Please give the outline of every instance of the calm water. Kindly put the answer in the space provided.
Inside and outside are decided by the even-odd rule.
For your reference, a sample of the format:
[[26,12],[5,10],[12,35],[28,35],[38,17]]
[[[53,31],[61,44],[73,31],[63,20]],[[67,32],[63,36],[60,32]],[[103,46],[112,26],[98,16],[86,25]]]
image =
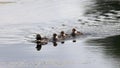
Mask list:
[[[41,68],[39,67],[46,68],[91,68],[119,68],[120,66],[120,21],[120,11],[119,5],[120,7],[120,1],[118,0],[113,1],[111,0],[62,0],[58,1],[56,0],[5,0],[1,0],[0,3],[0,68],[32,68]],[[75,43],[72,42],[72,39],[68,40],[65,41],[65,44],[61,44],[59,41],[57,46],[53,46],[53,45],[50,41],[47,45],[39,46],[38,47],[35,43],[29,42],[35,40],[35,33],[39,33],[43,36],[45,36],[51,38],[52,34],[55,33],[59,33],[63,29],[66,33],[70,33],[72,28],[76,28],[79,32],[80,31],[84,33],[84,35],[77,38],[77,42]],[[37,46],[38,50],[36,48]]]

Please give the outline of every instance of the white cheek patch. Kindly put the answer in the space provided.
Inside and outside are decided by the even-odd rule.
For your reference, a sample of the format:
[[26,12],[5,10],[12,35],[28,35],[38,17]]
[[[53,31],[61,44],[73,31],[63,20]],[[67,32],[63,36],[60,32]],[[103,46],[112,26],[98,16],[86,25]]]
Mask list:
[[66,36],[66,34],[63,34],[63,36]]
[[75,33],[78,33],[76,30]]
[[54,37],[57,39],[58,39],[58,36]]

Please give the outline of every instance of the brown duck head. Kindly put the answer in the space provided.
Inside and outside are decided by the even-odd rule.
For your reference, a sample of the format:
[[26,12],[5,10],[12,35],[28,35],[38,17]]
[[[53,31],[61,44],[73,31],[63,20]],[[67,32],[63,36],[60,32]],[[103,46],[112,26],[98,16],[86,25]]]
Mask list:
[[40,34],[37,34],[36,36],[36,40],[41,40],[42,39]]

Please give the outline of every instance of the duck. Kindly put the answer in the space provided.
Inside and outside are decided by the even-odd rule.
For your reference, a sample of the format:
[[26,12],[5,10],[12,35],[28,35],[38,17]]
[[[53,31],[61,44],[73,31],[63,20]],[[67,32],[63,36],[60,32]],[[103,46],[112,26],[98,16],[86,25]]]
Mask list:
[[40,34],[36,34],[36,43],[40,45],[44,45],[47,44],[49,39],[45,37],[41,37],[41,35]]
[[66,43],[63,41],[70,36],[63,31],[61,31],[59,36],[58,36],[60,39],[62,44]]
[[74,37],[81,35],[82,35],[84,34],[78,31],[74,28],[72,30],[71,36]]
[[57,42],[59,39],[57,34],[55,33],[54,32],[52,40],[53,42]]
[[57,46],[57,42],[59,39],[57,34],[55,33],[54,32],[52,40],[53,46]]
[[[74,39],[76,36],[82,35],[84,34],[78,31],[74,28],[73,27],[71,35]],[[73,42],[76,42],[75,38],[74,40],[73,38]]]
[[68,37],[68,34],[64,34],[66,33],[63,31],[61,31],[59,36],[57,36],[61,39],[64,39]]
[[40,34],[36,34],[36,40],[41,40],[42,38]]

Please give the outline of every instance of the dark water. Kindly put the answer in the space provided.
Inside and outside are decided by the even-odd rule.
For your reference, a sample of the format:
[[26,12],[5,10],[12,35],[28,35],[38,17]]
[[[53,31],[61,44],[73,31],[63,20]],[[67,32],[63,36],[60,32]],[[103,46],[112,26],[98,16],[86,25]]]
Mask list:
[[[113,63],[113,68],[119,68],[120,66],[119,61],[120,63],[120,41],[119,43],[120,39],[120,35],[115,35],[117,36],[106,37],[108,38],[96,39],[92,39],[86,42],[90,45],[89,46],[97,47],[101,47],[102,50],[104,55],[105,55],[105,57],[109,62]],[[91,51],[92,49],[93,51],[98,49],[94,48],[91,47]]]
[[[0,25],[0,68],[41,68],[72,68],[120,68],[120,15],[120,1],[118,0],[80,0],[82,1],[76,0],[55,1],[57,0],[47,1],[49,0],[41,1],[35,0],[27,1],[17,0],[15,5],[6,5],[4,6],[2,5],[0,14],[4,17],[0,17],[0,21],[4,23]],[[41,33],[43,37],[44,36],[51,37],[53,32],[58,33],[63,29],[66,33],[70,33],[73,27],[77,29],[79,31],[83,32],[84,35],[77,38],[75,43],[72,42],[73,39],[66,40],[64,44],[57,42],[58,45],[53,46],[53,43],[50,42],[46,45],[38,45],[35,43],[29,42],[35,40],[35,34],[37,33]],[[24,6],[28,6],[21,10],[19,9]],[[13,13],[15,12],[22,12],[20,13]],[[29,13],[28,10],[32,10]],[[10,13],[6,12],[8,11],[12,13]],[[45,20],[44,22],[40,20]],[[10,22],[14,22],[15,23],[10,23]]]
[[[95,4],[97,4],[92,7],[95,7],[91,9],[93,10],[89,9],[91,10],[86,12],[86,16],[90,16],[90,17],[92,16],[92,18],[95,18],[94,21],[103,22],[103,25],[106,25],[106,28],[108,24],[112,24],[113,27],[116,22],[119,26],[120,21],[119,23],[120,19],[120,12],[119,14],[120,8],[119,9],[120,3],[120,1],[116,1],[116,0],[115,1],[111,0],[112,1],[104,0],[96,0]],[[109,36],[104,38],[96,39],[92,39],[87,41],[87,42],[89,46],[94,46],[89,50],[95,51],[93,50],[97,51],[98,48],[93,48],[96,47],[101,47],[101,48],[103,52],[102,52],[105,56],[105,58],[109,61],[107,62],[111,62],[113,67],[114,68],[119,68],[120,66],[120,37],[119,33],[118,34],[118,35]],[[119,29],[116,29],[114,33],[117,33],[115,32],[120,32]],[[102,20],[101,17],[104,17]],[[113,28],[108,28],[111,29]],[[93,16],[91,15],[93,14]],[[106,30],[108,30],[107,28]],[[102,21],[103,20],[105,21]],[[112,34],[112,31],[111,32]]]

